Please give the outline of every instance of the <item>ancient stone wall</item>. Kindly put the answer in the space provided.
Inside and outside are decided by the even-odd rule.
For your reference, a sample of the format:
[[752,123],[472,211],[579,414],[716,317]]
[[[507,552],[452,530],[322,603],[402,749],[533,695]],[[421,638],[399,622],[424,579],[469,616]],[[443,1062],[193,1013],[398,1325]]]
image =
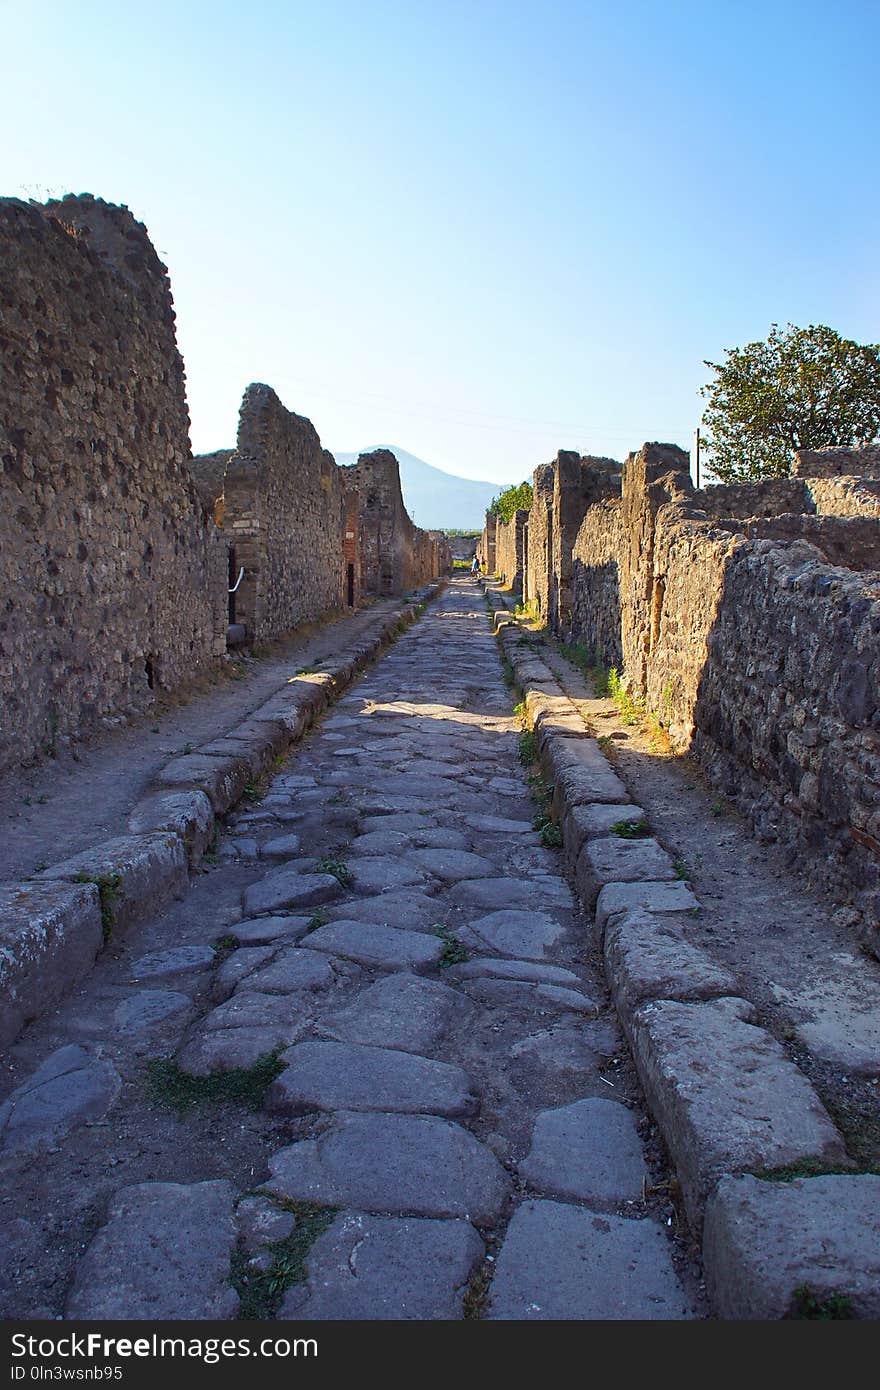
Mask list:
[[312,422],[287,410],[271,387],[254,383],[245,391],[240,413],[237,447],[227,460],[223,488],[223,534],[229,549],[229,575],[244,571],[229,618],[244,625],[249,643],[264,644],[345,604],[346,594],[344,543],[346,512],[344,477],[330,453],[323,449]]
[[832,447],[816,450],[799,450],[795,452],[792,471],[795,476],[804,476],[812,478],[826,478],[843,476],[880,478],[880,443],[849,447]]
[[86,196],[70,197],[41,206],[0,199],[0,304],[0,722],[0,769],[9,767],[149,706],[160,690],[172,690],[205,669],[224,645],[225,617],[220,593],[224,558],[189,471],[189,421],[169,281],[145,230],[128,211]]
[[379,449],[359,456],[358,463],[340,471],[346,476],[345,487],[358,497],[362,593],[370,595],[399,594],[428,582],[442,572],[439,565],[451,566],[434,535],[414,526],[406,510],[402,495],[398,461],[392,451]]
[[524,543],[527,536],[528,510],[517,510],[508,523],[497,518],[495,553],[495,571],[507,588],[521,595],[523,590],[524,554]]
[[497,559],[497,538],[499,522],[499,518],[496,513],[486,511],[484,525],[476,551],[481,570],[490,575],[494,575],[496,571]]
[[[810,864],[810,872],[853,893],[871,922],[880,914],[880,532],[871,491],[859,492],[860,479],[810,477],[693,491],[683,452],[669,445],[647,445],[624,464],[621,497],[607,496],[586,505],[572,550],[572,617],[568,634],[560,610],[555,629],[583,644],[600,664],[617,665],[631,694],[662,720],[676,749],[693,752],[764,834],[784,840]],[[549,588],[563,592],[563,576],[552,574]],[[836,506],[853,510],[829,515]],[[555,506],[561,492],[556,474]]]
[[527,602],[535,607],[540,618],[547,619],[552,579],[553,498],[554,490],[554,468],[551,463],[538,468],[533,475],[533,499],[529,514],[526,568],[527,572],[524,594]]

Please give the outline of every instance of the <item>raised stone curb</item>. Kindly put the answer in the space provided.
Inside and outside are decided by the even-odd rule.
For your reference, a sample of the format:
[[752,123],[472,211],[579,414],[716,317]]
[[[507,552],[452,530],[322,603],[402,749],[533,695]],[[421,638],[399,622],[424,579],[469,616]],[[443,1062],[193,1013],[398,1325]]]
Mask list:
[[639,1075],[678,1172],[689,1217],[695,1229],[700,1229],[704,1202],[722,1176],[744,1172],[768,1172],[807,1163],[826,1168],[849,1164],[843,1142],[807,1078],[788,1058],[779,1043],[751,1021],[755,1011],[744,1000],[727,998],[699,1003],[660,1000],[645,1005],[633,1015],[628,1028]]
[[12,1042],[25,1024],[56,1005],[89,971],[102,944],[101,906],[96,884],[69,885],[32,882],[0,888],[0,1047]]
[[652,999],[699,1000],[739,995],[737,981],[730,971],[716,965],[706,953],[686,940],[675,918],[637,910],[615,918],[606,930],[604,947],[606,972],[621,1020],[628,1030],[635,1010],[642,1004]]
[[37,881],[93,882],[98,886],[105,937],[128,928],[135,922],[154,914],[187,889],[189,880],[183,841],[172,831],[157,834],[124,837],[104,842],[93,849],[81,853],[40,874]]
[[730,1319],[779,1319],[798,1316],[880,1318],[880,1175],[863,1174],[810,1176],[785,1183],[768,1183],[749,1176],[722,1179],[706,1207],[703,1241],[703,1257],[708,1289],[721,1316]]
[[[329,702],[401,629],[417,620],[421,606],[441,593],[447,582],[443,577],[422,589],[417,598],[386,614],[371,637],[322,664],[326,669],[296,678],[221,737],[192,753],[171,760],[128,816],[129,836],[103,842],[41,873],[35,880],[0,887],[0,1045],[11,1043],[25,1024],[55,1006],[86,974],[100,948],[103,936],[151,916],[188,887],[188,867],[195,867],[214,837],[216,817],[226,813],[240,800],[256,769],[266,769],[274,757],[287,751]],[[36,888],[56,881],[83,883],[82,890]]]

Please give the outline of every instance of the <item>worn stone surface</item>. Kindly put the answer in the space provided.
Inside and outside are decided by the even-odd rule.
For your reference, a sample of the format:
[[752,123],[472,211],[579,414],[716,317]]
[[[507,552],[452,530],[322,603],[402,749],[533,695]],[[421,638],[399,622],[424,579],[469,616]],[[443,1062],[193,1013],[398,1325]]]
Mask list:
[[699,1223],[705,1198],[722,1176],[739,1172],[772,1170],[809,1161],[826,1166],[846,1165],[848,1161],[842,1140],[808,1080],[790,1060],[774,1038],[748,1020],[754,1013],[742,1000],[726,999],[697,1003],[682,1003],[663,1000],[645,1004],[633,1016],[629,1029],[636,1062],[651,1108],[675,1162],[691,1221]]
[[[429,931],[446,916],[443,903],[414,888],[359,899],[356,904],[356,916],[359,921],[414,931]],[[327,907],[323,913],[330,921],[350,919],[355,905],[350,902]]]
[[159,951],[150,952],[138,958],[132,962],[130,973],[132,979],[138,981],[168,978],[185,974],[199,974],[211,969],[216,959],[215,952],[209,946],[178,946]]
[[650,838],[629,839],[613,836],[588,840],[583,846],[577,860],[575,875],[580,897],[587,907],[593,907],[602,887],[607,884],[640,881],[656,882],[676,879],[671,859],[655,840]]
[[234,924],[225,935],[232,935],[241,946],[257,946],[272,942],[278,942],[284,939],[296,940],[305,934],[309,928],[311,921],[309,916],[270,916],[242,921]]
[[525,981],[535,983],[553,984],[577,990],[581,984],[579,977],[572,971],[555,965],[512,959],[483,957],[450,967],[448,977],[461,981],[474,979],[489,978]]
[[266,1187],[279,1196],[333,1205],[343,1205],[374,1212],[405,1213],[442,1217],[462,1217],[477,1224],[490,1223],[498,1216],[507,1194],[509,1180],[495,1158],[476,1138],[454,1122],[424,1115],[340,1114],[331,1128],[314,1140],[305,1140],[277,1152],[269,1161],[271,1177]]
[[478,1104],[470,1080],[462,1068],[398,1050],[330,1041],[310,1041],[297,1044],[280,1056],[285,1068],[270,1086],[265,1102],[272,1112],[296,1115],[312,1110],[386,1111],[461,1116],[474,1114]]
[[714,963],[707,953],[686,940],[681,924],[687,920],[636,910],[614,918],[605,933],[605,959],[607,972],[617,1006],[623,1018],[629,1021],[634,1010],[648,999],[696,1000],[737,995],[737,981],[730,971]]
[[597,932],[601,933],[609,921],[619,914],[641,910],[656,914],[694,912],[699,911],[699,902],[686,882],[666,882],[608,883],[602,889],[595,904],[595,920]]
[[187,1022],[192,1015],[193,1007],[191,997],[180,991],[155,989],[138,991],[122,1001],[116,1008],[113,1015],[115,1030],[125,1034],[147,1034],[165,1024],[174,1023],[181,1025]]
[[565,936],[565,927],[544,912],[511,909],[493,912],[472,921],[458,931],[459,939],[468,947],[495,956],[509,957],[527,961],[543,961]]
[[341,920],[319,928],[309,934],[303,941],[300,949],[332,953],[366,966],[387,970],[405,970],[424,971],[437,964],[444,948],[440,938],[365,922]]
[[74,885],[29,883],[0,887],[0,1047],[12,1042],[26,1022],[61,1000],[89,970],[103,941],[100,903],[97,887],[90,884]]
[[640,1198],[648,1175],[633,1114],[618,1102],[588,1097],[564,1107],[540,1112],[536,1118],[530,1151],[518,1166],[520,1175],[531,1187],[549,1195],[591,1203],[617,1203]]
[[542,910],[566,909],[572,906],[571,894],[564,882],[557,880],[529,880],[517,878],[497,877],[499,878],[459,881],[450,892],[449,897],[453,903],[468,911],[480,911],[487,914],[503,910],[538,913]]
[[395,857],[381,856],[361,856],[351,865],[354,878],[352,889],[357,893],[379,894],[424,884],[427,880],[427,873],[416,864],[403,861]]
[[514,1213],[499,1255],[491,1291],[488,1318],[498,1320],[683,1320],[691,1316],[688,1302],[678,1282],[663,1229],[650,1220],[629,1220],[555,1202],[526,1200]]
[[66,1307],[66,1317],[76,1320],[119,1319],[181,1320],[234,1318],[240,1302],[230,1283],[230,1261],[235,1238],[232,1185],[223,1180],[191,1184],[145,1183],[122,1189],[111,1202],[107,1220],[80,1261]]
[[387,1217],[347,1212],[340,1214],[329,1229],[316,1241],[307,1258],[307,1284],[289,1290],[279,1312],[279,1318],[327,1320],[413,1320],[456,1319],[462,1317],[462,1302],[468,1281],[484,1255],[483,1243],[474,1228],[464,1221]]
[[470,880],[497,876],[497,868],[491,861],[480,855],[459,849],[439,848],[427,848],[410,851],[406,858],[435,877],[448,882],[457,882],[464,879]]
[[601,1006],[596,998],[575,990],[557,985],[529,981],[494,978],[471,980],[466,986],[469,997],[497,1006],[506,1004],[515,1009],[531,1009],[540,1013],[551,1012],[573,1012],[581,1014],[595,1014]]
[[244,891],[242,901],[245,914],[275,913],[281,908],[304,908],[328,902],[341,895],[342,887],[335,877],[326,873],[308,873],[293,871],[282,871],[257,881]]
[[748,1175],[722,1179],[707,1205],[703,1238],[703,1256],[710,1295],[720,1316],[731,1319],[780,1319],[804,1314],[796,1290],[806,1288],[818,1305],[840,1296],[848,1305],[850,1317],[880,1319],[880,1175],[861,1174],[816,1176],[783,1183],[766,1183]]
[[341,1041],[395,1048],[414,1053],[429,1053],[449,1031],[464,1024],[468,1014],[467,1003],[458,992],[441,983],[403,973],[387,976],[361,992],[349,1006],[335,1014],[322,1016],[320,1026],[322,1031]]
[[115,1067],[84,1047],[69,1044],[58,1049],[0,1105],[0,1158],[37,1153],[57,1145],[71,1129],[100,1120],[115,1101],[121,1088],[121,1079]]

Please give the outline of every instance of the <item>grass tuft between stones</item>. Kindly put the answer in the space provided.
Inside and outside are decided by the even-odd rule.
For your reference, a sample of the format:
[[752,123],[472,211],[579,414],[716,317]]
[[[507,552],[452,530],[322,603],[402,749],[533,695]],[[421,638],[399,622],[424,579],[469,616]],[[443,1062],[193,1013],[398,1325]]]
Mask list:
[[474,1274],[469,1283],[465,1292],[463,1302],[463,1319],[468,1320],[478,1320],[484,1318],[488,1307],[491,1282],[491,1275],[489,1269],[485,1266]]
[[322,873],[334,876],[343,888],[349,887],[353,881],[354,876],[350,868],[340,859],[334,856],[325,856],[317,861],[315,868],[315,873]]
[[284,1068],[279,1056],[283,1049],[279,1047],[261,1057],[249,1069],[239,1068],[203,1076],[192,1076],[182,1071],[173,1059],[154,1059],[147,1063],[147,1082],[150,1095],[153,1099],[182,1113],[205,1103],[239,1102],[255,1110],[260,1109],[266,1089]]
[[433,931],[444,943],[444,948],[439,960],[439,965],[441,969],[466,962],[469,958],[469,953],[457,937],[447,927],[440,925],[435,925]]
[[285,1290],[305,1280],[305,1261],[314,1242],[331,1224],[337,1213],[337,1209],[297,1201],[281,1200],[278,1204],[296,1216],[296,1227],[289,1237],[266,1247],[273,1258],[267,1270],[250,1268],[248,1257],[240,1250],[234,1252],[232,1262],[232,1283],[240,1297],[239,1320],[266,1320],[276,1315]]
[[851,1298],[845,1293],[835,1292],[821,1299],[807,1283],[802,1283],[793,1290],[793,1306],[790,1318],[797,1320],[853,1320],[855,1316]]
[[106,944],[111,939],[113,930],[116,904],[124,895],[121,875],[117,873],[98,875],[89,875],[85,873],[75,875],[74,881],[81,883],[92,883],[98,887],[103,940]]

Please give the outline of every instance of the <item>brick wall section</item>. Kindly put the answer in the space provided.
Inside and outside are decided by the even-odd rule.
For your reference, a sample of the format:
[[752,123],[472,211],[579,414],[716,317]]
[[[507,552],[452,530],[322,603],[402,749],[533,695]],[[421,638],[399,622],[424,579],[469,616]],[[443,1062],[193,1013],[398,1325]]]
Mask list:
[[189,471],[189,424],[169,281],[144,228],[125,210],[83,195],[40,206],[0,199],[0,306],[0,769],[9,768],[67,739],[91,734],[111,719],[145,710],[159,691],[175,689],[210,665],[221,642],[226,620],[217,596],[222,553]]
[[322,445],[310,421],[287,410],[269,385],[253,384],[245,391],[240,413],[237,447],[226,465],[223,499],[223,535],[234,550],[233,570],[246,570],[236,597],[236,621],[245,625],[248,641],[259,645],[276,639],[298,627],[344,605],[345,599],[344,540],[345,518],[345,488],[343,472]]

